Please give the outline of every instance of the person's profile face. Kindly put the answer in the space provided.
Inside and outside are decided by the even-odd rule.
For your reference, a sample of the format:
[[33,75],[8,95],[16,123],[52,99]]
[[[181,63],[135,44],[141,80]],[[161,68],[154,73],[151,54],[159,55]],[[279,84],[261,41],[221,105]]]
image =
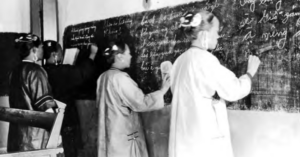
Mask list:
[[36,54],[38,58],[38,60],[42,60],[43,58],[44,53],[43,52],[43,45],[41,44],[37,47],[36,52]]
[[213,23],[212,27],[209,31],[209,36],[210,40],[208,45],[209,47],[207,48],[211,49],[215,49],[217,45],[218,41],[218,39],[220,36],[219,34],[220,24],[219,20],[215,17],[214,16],[212,23]]
[[57,62],[60,64],[63,60],[63,54],[62,50],[58,50],[56,53],[57,58]]
[[125,46],[125,52],[123,54],[123,58],[125,66],[125,68],[129,68],[131,63],[131,58],[132,58],[130,49],[129,48],[127,44]]

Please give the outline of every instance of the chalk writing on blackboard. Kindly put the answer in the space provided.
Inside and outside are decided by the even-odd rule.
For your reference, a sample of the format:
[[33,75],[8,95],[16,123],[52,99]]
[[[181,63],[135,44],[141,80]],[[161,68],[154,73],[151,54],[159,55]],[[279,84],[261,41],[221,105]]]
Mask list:
[[[254,52],[259,55],[262,62],[260,69],[253,79],[251,98],[251,105],[245,104],[245,100],[241,100],[237,102],[229,103],[228,109],[246,109],[272,111],[277,110],[292,112],[300,112],[300,48],[299,44],[300,38],[300,4],[298,0],[285,1],[281,0],[236,0],[232,1],[222,0],[211,0],[213,1],[195,2],[172,7],[168,7],[156,10],[115,17],[103,20],[89,22],[70,26],[65,30],[64,39],[64,44],[68,47],[73,47],[83,45],[87,45],[91,42],[98,42],[99,45],[104,47],[106,40],[116,38],[124,38],[129,44],[132,50],[134,57],[132,70],[137,74],[136,79],[137,82],[145,93],[151,92],[157,90],[161,84],[160,65],[162,62],[168,60],[172,62],[185,51],[189,48],[190,42],[181,32],[178,28],[178,21],[183,14],[188,11],[194,11],[202,9],[208,10],[216,14],[221,21],[221,30],[219,42],[216,48],[210,52],[220,59],[220,63],[230,69],[239,77],[246,72],[248,55]],[[262,52],[258,52],[265,44],[269,44],[271,48],[266,49]],[[168,95],[166,100],[171,101],[171,97]]]
[[76,47],[89,46],[92,41],[92,40],[95,36],[95,34],[93,34],[97,31],[97,27],[94,25],[90,26],[86,26],[74,27],[73,26],[70,32],[70,35],[71,47]]

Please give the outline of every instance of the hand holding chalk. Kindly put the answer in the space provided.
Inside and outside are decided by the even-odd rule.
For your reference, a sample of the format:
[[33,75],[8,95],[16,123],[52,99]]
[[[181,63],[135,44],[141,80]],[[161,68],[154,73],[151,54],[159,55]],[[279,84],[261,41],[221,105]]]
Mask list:
[[261,56],[261,54],[274,48],[276,46],[271,44],[273,43],[266,43],[268,44],[264,44],[258,47],[254,48],[252,55]]
[[97,45],[93,44],[90,44],[90,54],[89,58],[93,60],[94,60],[97,54],[98,50],[98,49]]
[[253,77],[257,71],[260,64],[260,59],[256,56],[250,55],[248,59],[248,64],[247,73],[248,73]]

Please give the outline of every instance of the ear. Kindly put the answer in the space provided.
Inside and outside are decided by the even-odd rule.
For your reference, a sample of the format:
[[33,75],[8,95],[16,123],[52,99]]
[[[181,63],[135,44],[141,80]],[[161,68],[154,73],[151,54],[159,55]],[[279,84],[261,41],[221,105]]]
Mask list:
[[120,53],[116,55],[115,58],[117,61],[122,61],[123,59],[122,53],[121,55]]
[[30,51],[35,54],[37,52],[37,48],[35,47],[33,47]]

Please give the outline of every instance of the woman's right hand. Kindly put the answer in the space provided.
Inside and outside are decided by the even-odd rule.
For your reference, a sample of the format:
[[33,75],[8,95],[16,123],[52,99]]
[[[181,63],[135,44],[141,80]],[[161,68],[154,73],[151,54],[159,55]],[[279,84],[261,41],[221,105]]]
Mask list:
[[98,51],[98,49],[97,45],[93,44],[91,44],[90,49],[90,54],[89,58],[93,60],[94,60],[96,55]]
[[171,75],[168,74],[164,75],[164,76],[161,89],[164,93],[166,93],[170,87],[170,76]]
[[256,56],[250,55],[248,59],[248,65],[247,72],[253,77],[257,71],[260,64],[260,59]]

